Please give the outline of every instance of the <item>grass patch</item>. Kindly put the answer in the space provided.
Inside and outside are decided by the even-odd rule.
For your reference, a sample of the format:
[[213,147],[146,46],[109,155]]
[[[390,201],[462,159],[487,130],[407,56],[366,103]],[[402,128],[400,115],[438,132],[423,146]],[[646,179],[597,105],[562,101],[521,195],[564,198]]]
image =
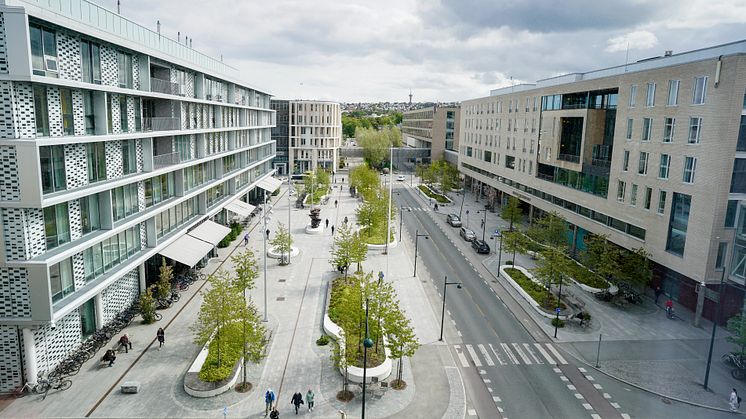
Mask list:
[[590,287],[602,289],[605,289],[609,287],[609,283],[600,276],[584,266],[574,262],[575,261],[570,261],[570,270],[569,274],[572,278],[581,283]]
[[321,189],[316,189],[313,194],[308,193],[307,198],[307,202],[310,206],[312,204],[314,205],[319,204],[323,196],[327,194],[328,191],[327,188],[319,188]]
[[[519,270],[515,268],[505,268],[505,272],[530,296],[543,308],[550,311],[556,310],[557,305],[557,298],[541,285],[534,282]],[[563,302],[561,306],[562,309],[566,308]]]
[[[382,228],[373,230],[369,233],[367,228],[361,229],[361,236],[367,244],[381,245],[385,245],[384,235],[385,237],[385,223]],[[393,231],[390,237],[389,244],[393,239]]]
[[429,197],[434,199],[439,203],[449,203],[452,201],[443,195],[434,192],[429,188],[425,185],[418,185],[418,188]]
[[[240,342],[229,342],[229,338],[220,340],[221,352],[221,362],[219,366],[218,362],[217,349],[218,341],[214,339],[210,343],[207,357],[199,373],[199,377],[202,381],[211,382],[216,382],[226,379],[231,376],[236,362],[242,357],[243,353]],[[227,336],[234,336],[241,333],[241,327],[240,323],[232,323],[223,327],[223,333]]]

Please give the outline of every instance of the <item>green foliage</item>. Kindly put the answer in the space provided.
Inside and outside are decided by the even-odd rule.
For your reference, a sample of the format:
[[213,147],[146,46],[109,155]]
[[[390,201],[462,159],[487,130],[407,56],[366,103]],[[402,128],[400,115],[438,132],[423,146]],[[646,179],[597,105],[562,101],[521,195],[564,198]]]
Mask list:
[[536,262],[536,266],[531,271],[534,276],[549,290],[553,284],[559,285],[560,281],[564,281],[564,275],[568,273],[570,264],[574,264],[566,256],[556,249],[547,247],[540,251],[540,256]]
[[630,251],[622,249],[621,253],[620,270],[617,276],[620,280],[642,288],[650,283],[652,279],[652,270],[650,264],[650,254],[641,247]]
[[166,264],[166,260],[162,256],[162,264],[159,268],[159,276],[157,281],[154,287],[154,293],[153,297],[159,300],[163,300],[167,299],[170,295],[174,276],[173,271],[173,267]]
[[610,281],[613,277],[619,273],[620,267],[619,261],[621,255],[618,247],[609,242],[606,235],[597,235],[593,234],[587,242],[587,249],[584,255],[585,263],[598,274],[605,279]]
[[321,335],[316,341],[316,345],[321,346],[325,346],[330,343],[330,338],[326,335]]
[[742,355],[746,354],[746,318],[742,312],[728,319],[726,328],[732,335],[726,337],[726,341],[740,346]]
[[334,238],[334,242],[331,251],[331,255],[329,262],[335,270],[339,267],[348,268],[352,263],[352,255],[351,257],[354,236],[348,224],[342,224],[338,229]]
[[271,193],[271,196],[278,196],[280,192],[280,188],[279,188],[275,190]]
[[308,199],[309,204],[317,204],[320,200],[327,192],[329,188],[331,180],[329,173],[323,168],[318,167],[312,171],[309,176],[305,176],[303,180],[304,186],[304,191],[309,194]]
[[553,212],[543,217],[535,222],[529,230],[528,235],[533,239],[547,246],[558,249],[565,252],[567,247],[567,224],[557,213]]
[[363,155],[366,162],[371,166],[379,169],[383,167],[385,161],[387,161],[390,145],[391,147],[391,139],[386,132],[370,129],[363,128],[361,129],[357,129],[356,136],[359,146],[363,148]]
[[354,233],[350,248],[350,258],[351,262],[356,263],[357,267],[357,272],[361,272],[362,268],[362,262],[366,260],[368,251],[367,243],[363,239],[359,232]]
[[520,222],[523,216],[522,211],[520,207],[520,201],[515,196],[509,196],[507,205],[501,210],[501,217],[510,223],[509,229],[512,230],[514,224]]
[[449,163],[445,159],[440,159],[433,162],[428,166],[418,166],[417,171],[423,182],[428,185],[432,185],[437,184],[441,192],[445,194],[460,187],[459,173],[457,167]]
[[[519,270],[515,268],[504,268],[505,272],[529,295],[543,308],[551,311],[555,310],[557,306],[557,298],[549,292],[546,288],[530,279]],[[564,309],[564,302],[562,306]]]
[[247,290],[251,290],[255,288],[255,281],[258,276],[258,266],[255,255],[251,249],[245,249],[242,251],[237,253],[230,258],[233,265],[235,274],[231,281],[231,286],[237,291],[242,293],[244,289]]
[[374,198],[377,192],[381,187],[380,179],[377,172],[366,165],[358,165],[350,171],[350,186],[355,188],[360,195],[366,200],[370,200]]
[[231,231],[230,231],[227,236],[222,239],[218,244],[218,248],[224,248],[229,246],[231,242],[233,242],[240,234],[243,229],[242,225],[236,222],[232,222],[229,227]]
[[528,242],[527,238],[523,234],[518,231],[503,231],[503,250],[509,253],[513,252],[513,258],[511,264],[515,265],[515,258],[517,252],[522,254],[526,252],[526,243]]
[[565,325],[565,321],[561,319],[557,318],[553,318],[551,322],[552,326],[560,328],[563,328]]
[[571,277],[575,280],[588,286],[594,288],[605,289],[609,287],[609,283],[596,273],[581,265],[572,260],[569,260],[567,267],[568,268],[567,275]]
[[149,287],[144,293],[140,295],[140,312],[143,319],[143,323],[147,324],[151,324],[156,321],[155,316],[156,311],[155,300],[152,294],[152,292]]
[[292,249],[293,240],[288,230],[283,223],[278,223],[278,228],[274,239],[270,243],[276,251],[281,254],[280,264],[284,265],[289,263],[289,257],[287,262],[286,259],[286,255],[290,256],[289,255]]
[[429,197],[434,199],[439,203],[447,203],[451,202],[448,198],[443,195],[433,192],[428,186],[424,185],[418,185],[417,187],[424,193]]
[[[364,238],[366,243],[379,244],[384,244],[386,235],[389,191],[380,187],[375,195],[371,194],[370,199],[366,199],[356,210],[357,222],[362,228],[360,233]],[[396,208],[392,205],[391,212],[391,218],[394,219],[396,215]],[[389,242],[393,237],[393,228],[389,233]]]

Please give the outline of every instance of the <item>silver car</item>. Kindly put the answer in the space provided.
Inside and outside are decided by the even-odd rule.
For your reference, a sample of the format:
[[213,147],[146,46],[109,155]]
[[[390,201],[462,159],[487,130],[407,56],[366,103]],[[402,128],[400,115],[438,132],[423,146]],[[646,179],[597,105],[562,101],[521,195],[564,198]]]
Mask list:
[[460,230],[460,235],[465,241],[470,242],[476,239],[476,237],[475,233],[471,230],[465,227],[461,227]]

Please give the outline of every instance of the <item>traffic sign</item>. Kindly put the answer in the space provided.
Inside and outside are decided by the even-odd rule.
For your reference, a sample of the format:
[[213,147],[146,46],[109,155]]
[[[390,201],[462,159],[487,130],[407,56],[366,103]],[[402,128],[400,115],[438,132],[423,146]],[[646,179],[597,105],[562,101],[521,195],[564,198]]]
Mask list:
[[558,313],[559,314],[561,310],[559,307],[557,308],[556,309],[556,313]]

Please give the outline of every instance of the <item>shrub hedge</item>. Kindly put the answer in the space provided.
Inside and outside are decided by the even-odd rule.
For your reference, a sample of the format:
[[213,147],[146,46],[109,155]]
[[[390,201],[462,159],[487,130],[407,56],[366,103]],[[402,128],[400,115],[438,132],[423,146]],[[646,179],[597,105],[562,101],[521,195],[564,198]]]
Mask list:
[[[514,268],[505,268],[505,272],[530,296],[543,308],[551,311],[555,310],[557,306],[557,299],[554,295],[550,294],[548,290],[530,279],[518,269]],[[561,307],[565,308],[564,302]]]
[[435,193],[431,189],[424,185],[418,185],[418,188],[429,197],[432,198],[437,199],[435,200],[439,203],[449,203],[451,202],[448,198],[443,195]]
[[[213,338],[208,348],[208,354],[202,367],[199,374],[199,378],[203,381],[210,382],[216,382],[226,379],[231,376],[236,362],[242,357],[243,353],[241,346],[241,342],[231,342],[227,339],[220,340],[221,358],[221,365],[218,366],[217,346],[218,342]],[[231,323],[223,327],[223,332],[225,336],[240,336],[240,323]]]

